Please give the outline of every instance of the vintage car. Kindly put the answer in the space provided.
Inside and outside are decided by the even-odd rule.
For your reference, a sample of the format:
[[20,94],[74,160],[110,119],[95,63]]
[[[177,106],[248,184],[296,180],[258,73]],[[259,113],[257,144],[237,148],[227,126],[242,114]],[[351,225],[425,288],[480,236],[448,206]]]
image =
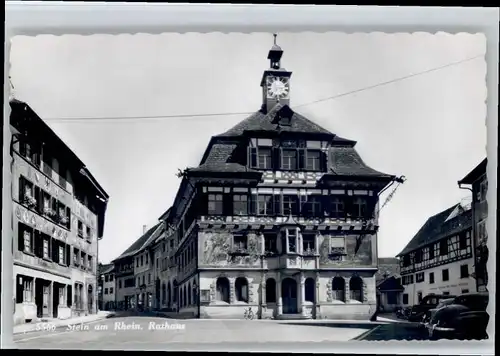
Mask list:
[[455,298],[452,303],[436,311],[431,320],[427,325],[429,339],[434,340],[443,338],[452,339],[483,339],[488,338],[486,329],[489,321],[489,316],[486,311],[489,299],[487,293],[467,293]]
[[431,294],[424,297],[419,304],[412,307],[408,317],[408,321],[415,321],[419,322],[422,321],[424,315],[430,310],[435,308],[442,300],[447,299],[454,298],[456,296]]
[[427,311],[424,315],[421,324],[425,327],[430,321],[436,312],[438,310],[446,306],[451,304],[454,300],[454,298],[451,298],[447,299],[442,299],[436,307]]

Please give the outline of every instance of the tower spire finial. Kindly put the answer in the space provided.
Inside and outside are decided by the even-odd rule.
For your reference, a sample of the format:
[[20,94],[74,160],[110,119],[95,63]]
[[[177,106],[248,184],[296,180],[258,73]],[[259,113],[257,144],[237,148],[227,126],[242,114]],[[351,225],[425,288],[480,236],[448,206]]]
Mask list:
[[277,45],[277,34],[275,33],[273,34],[274,38],[274,45]]

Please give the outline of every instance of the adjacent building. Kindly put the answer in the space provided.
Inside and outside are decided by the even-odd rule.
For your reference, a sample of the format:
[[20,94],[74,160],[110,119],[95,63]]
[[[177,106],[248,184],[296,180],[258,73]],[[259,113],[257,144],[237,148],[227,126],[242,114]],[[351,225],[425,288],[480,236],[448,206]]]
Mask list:
[[487,265],[488,253],[487,240],[488,242],[487,224],[486,226],[488,211],[487,198],[488,182],[486,174],[487,159],[485,159],[462,179],[458,183],[461,189],[463,184],[471,187],[466,189],[472,190],[472,209],[473,223],[472,227],[474,252],[474,270],[473,275],[476,280],[476,290],[479,292],[487,291],[488,277]]
[[116,301],[117,309],[122,310],[129,310],[142,308],[149,303],[147,293],[152,289],[148,287],[148,273],[150,273],[150,254],[146,253],[145,246],[151,242],[153,234],[161,227],[161,222],[149,229],[144,228],[144,233],[128,248],[118,257],[112,261],[114,265],[116,281]]
[[115,271],[114,264],[100,265],[99,282],[99,310],[116,310],[116,284]]
[[376,311],[375,274],[377,270],[378,201],[380,192],[397,180],[396,176],[379,172],[365,164],[355,149],[356,142],[340,137],[294,111],[289,107],[291,74],[280,63],[283,51],[275,44],[269,52],[270,67],[264,71],[261,82],[263,100],[261,109],[222,134],[212,137],[198,167],[189,168],[178,174],[182,179],[173,205],[164,218],[166,246],[161,276],[168,278],[166,289],[167,305],[174,308],[179,314],[203,318],[242,318],[249,307],[261,318],[328,318],[369,319]]
[[409,306],[417,304],[426,296],[430,294],[457,295],[475,291],[475,282],[471,274],[474,263],[473,258],[472,233],[472,210],[470,204],[464,203],[459,203],[429,218],[422,227],[398,256],[400,260],[400,271],[404,292],[402,296],[402,305]]
[[378,258],[378,270],[376,274],[377,302],[379,312],[392,312],[402,305],[402,295],[404,291],[404,288],[401,284],[400,266],[398,258]]
[[103,236],[105,213],[109,197],[84,164],[26,103],[13,98],[10,102],[11,111],[10,126],[12,135],[10,148],[12,181],[11,185],[12,209],[12,233],[13,273],[15,308],[14,319],[17,324],[44,318],[64,318],[97,312],[97,286],[96,269],[98,240]]

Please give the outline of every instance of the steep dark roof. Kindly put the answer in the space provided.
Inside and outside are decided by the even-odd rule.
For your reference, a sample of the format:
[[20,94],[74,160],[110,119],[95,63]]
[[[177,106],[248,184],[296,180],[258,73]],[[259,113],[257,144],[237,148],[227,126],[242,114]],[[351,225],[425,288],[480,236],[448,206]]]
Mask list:
[[400,277],[400,270],[399,259],[395,257],[391,257],[389,258],[378,258],[378,270],[376,274],[376,280],[379,281],[391,276]]
[[158,223],[148,230],[128,248],[118,257],[113,261],[113,262],[123,258],[131,256],[140,250],[143,246],[149,239],[151,236],[157,229],[161,223],[160,221],[159,223]]
[[239,123],[224,133],[216,136],[217,137],[230,137],[241,136],[247,131],[276,131],[285,132],[308,133],[333,135],[332,133],[309,120],[305,117],[295,112],[294,111],[290,121],[290,125],[280,126],[274,122],[276,113],[287,105],[278,104],[272,108],[267,114],[261,109]]
[[114,264],[110,263],[111,264],[106,264],[101,266],[100,269],[100,274],[107,274],[113,271],[114,267]]
[[385,177],[393,177],[392,175],[386,174],[378,171],[366,165],[355,149],[354,147],[344,146],[333,146],[330,148],[329,171],[335,175],[350,176],[355,175]]
[[487,162],[487,158],[486,158],[479,164],[463,178],[457,183],[462,184],[471,184],[475,182],[478,178],[485,174],[486,174]]
[[417,233],[407,245],[397,256],[401,256],[431,243],[437,242],[441,239],[451,235],[456,234],[472,226],[472,210],[470,209],[464,211],[452,218],[448,219],[455,209],[460,209],[461,204],[457,204],[429,218]]
[[377,285],[377,289],[380,291],[392,291],[397,290],[402,291],[405,289],[404,288],[401,284],[400,279],[393,276],[378,282]]

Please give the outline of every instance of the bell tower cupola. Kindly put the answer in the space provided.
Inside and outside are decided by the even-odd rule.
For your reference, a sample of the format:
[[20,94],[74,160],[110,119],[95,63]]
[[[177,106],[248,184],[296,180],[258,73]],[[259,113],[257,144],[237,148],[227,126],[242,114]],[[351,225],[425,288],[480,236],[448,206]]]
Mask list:
[[273,109],[276,104],[289,105],[290,85],[290,78],[292,73],[287,71],[281,67],[281,58],[283,54],[283,50],[277,44],[277,34],[274,34],[274,43],[268,54],[267,58],[270,62],[270,68],[264,71],[261,83],[261,85],[263,92],[263,109],[267,112]]

